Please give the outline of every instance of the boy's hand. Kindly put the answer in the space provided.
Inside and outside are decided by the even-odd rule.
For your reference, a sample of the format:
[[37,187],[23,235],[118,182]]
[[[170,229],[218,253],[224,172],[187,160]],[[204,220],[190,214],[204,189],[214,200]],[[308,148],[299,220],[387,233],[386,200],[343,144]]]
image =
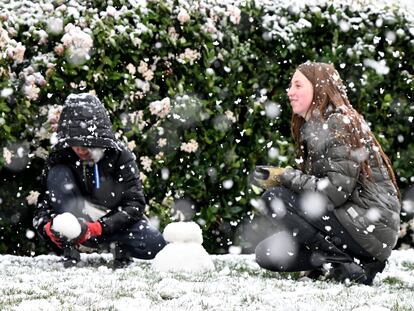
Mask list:
[[88,240],[92,238],[100,236],[102,233],[102,226],[100,222],[98,221],[94,221],[96,222],[85,222],[81,223],[82,230],[81,234],[76,240],[78,244],[82,244]]
[[49,221],[44,227],[44,231],[51,241],[60,248],[62,248],[62,242],[60,234],[52,229],[51,227],[52,225],[52,221]]

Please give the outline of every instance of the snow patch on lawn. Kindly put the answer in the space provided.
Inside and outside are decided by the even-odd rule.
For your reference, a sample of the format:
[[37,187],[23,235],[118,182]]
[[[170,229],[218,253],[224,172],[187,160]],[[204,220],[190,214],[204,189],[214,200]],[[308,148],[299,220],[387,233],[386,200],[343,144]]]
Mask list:
[[151,267],[151,261],[136,260],[125,269],[111,270],[112,254],[82,254],[81,259],[84,266],[64,269],[60,257],[52,255],[43,255],[35,257],[21,257],[9,255],[0,255],[0,293],[0,309],[5,310],[184,310],[347,310],[361,311],[382,310],[414,310],[414,299],[412,295],[414,284],[414,249],[394,251],[384,272],[378,275],[373,286],[357,285],[346,285],[328,281],[300,281],[298,273],[273,273],[260,268],[254,260],[254,255],[211,255],[216,271],[200,273],[177,273],[158,272]]

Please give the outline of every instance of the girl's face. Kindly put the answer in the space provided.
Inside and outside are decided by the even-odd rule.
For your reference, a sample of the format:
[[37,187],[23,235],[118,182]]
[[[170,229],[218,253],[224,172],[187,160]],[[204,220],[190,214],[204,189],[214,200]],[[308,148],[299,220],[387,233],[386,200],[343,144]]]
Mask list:
[[287,93],[294,113],[306,119],[308,118],[307,113],[311,105],[313,98],[313,86],[311,82],[298,70],[294,74],[291,80],[290,86]]

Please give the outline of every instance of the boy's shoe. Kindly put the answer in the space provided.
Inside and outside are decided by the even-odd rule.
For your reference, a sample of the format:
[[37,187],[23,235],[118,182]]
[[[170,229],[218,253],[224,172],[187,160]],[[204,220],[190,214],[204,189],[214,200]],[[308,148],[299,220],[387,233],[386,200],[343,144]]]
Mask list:
[[121,269],[125,268],[133,262],[133,259],[129,257],[130,258],[124,258],[120,259],[118,258],[114,259],[113,265],[113,269]]
[[63,249],[63,265],[65,268],[69,268],[77,265],[80,260],[80,254],[78,250],[72,247],[68,247]]
[[133,262],[133,260],[129,253],[121,248],[121,247],[117,245],[114,249],[113,252],[114,260],[113,265],[113,269],[119,269],[127,267],[127,266]]

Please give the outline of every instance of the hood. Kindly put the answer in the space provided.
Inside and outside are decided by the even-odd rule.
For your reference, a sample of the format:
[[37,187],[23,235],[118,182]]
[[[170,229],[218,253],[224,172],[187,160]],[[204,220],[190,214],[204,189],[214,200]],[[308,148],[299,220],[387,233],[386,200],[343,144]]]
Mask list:
[[112,125],[107,111],[103,105],[96,96],[88,93],[72,94],[67,97],[59,120],[57,134],[57,142],[54,148],[59,149],[75,146],[79,146],[95,148],[111,148],[120,149],[114,133],[112,129]]

